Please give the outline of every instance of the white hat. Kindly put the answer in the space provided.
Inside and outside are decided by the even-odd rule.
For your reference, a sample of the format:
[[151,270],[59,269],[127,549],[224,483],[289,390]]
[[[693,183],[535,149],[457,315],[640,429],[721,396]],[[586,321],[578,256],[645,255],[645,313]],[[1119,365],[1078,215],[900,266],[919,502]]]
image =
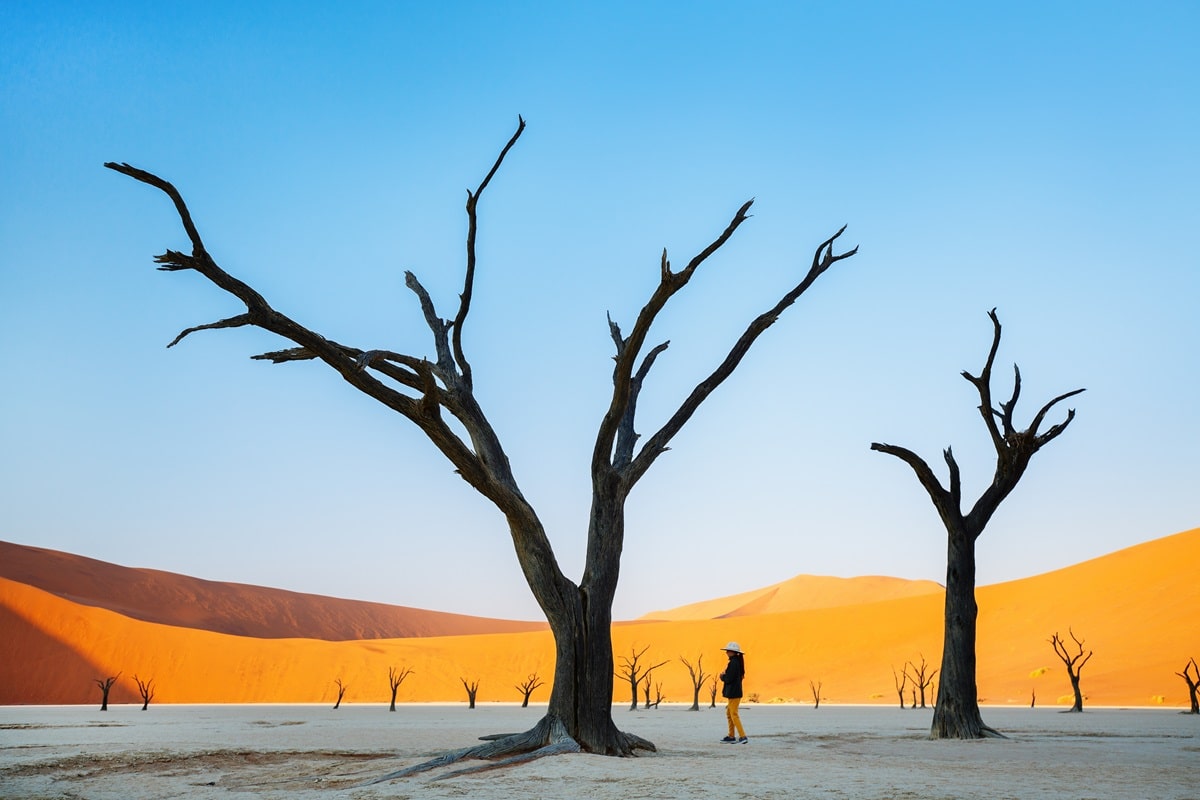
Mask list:
[[722,649],[726,652],[732,652],[741,653],[743,652],[736,641],[731,641]]

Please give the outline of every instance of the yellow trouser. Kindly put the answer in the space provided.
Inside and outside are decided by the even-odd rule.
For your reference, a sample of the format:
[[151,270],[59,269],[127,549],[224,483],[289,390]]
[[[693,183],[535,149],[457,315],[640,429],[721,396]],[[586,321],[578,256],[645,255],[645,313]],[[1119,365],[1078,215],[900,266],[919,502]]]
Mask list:
[[738,710],[741,698],[727,698],[727,703],[726,712],[728,724],[728,735],[732,737],[736,735],[743,738],[746,736],[744,729],[741,722]]

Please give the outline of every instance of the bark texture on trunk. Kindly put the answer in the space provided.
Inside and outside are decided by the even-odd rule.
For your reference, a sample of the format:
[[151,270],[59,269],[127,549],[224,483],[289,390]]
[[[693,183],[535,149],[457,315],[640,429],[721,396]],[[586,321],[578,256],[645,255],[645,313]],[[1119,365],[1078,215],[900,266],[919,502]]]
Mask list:
[[975,538],[965,531],[959,530],[948,534],[948,546],[943,654],[940,670],[942,677],[930,734],[935,738],[972,739],[984,737],[991,729],[984,725],[979,708],[976,675],[977,604],[975,597]]

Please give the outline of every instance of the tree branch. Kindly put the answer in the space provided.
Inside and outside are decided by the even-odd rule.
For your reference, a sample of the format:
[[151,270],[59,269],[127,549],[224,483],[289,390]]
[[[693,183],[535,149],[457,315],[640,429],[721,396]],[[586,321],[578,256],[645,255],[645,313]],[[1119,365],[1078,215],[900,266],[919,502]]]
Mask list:
[[469,389],[473,384],[471,367],[463,351],[461,337],[466,318],[471,305],[476,264],[477,206],[479,198],[499,168],[510,149],[513,147],[525,129],[525,121],[520,115],[518,128],[504,147],[486,176],[473,193],[469,192],[466,207],[468,215],[468,233],[466,247],[466,265],[463,291],[460,297],[460,306],[455,319],[452,324],[453,350],[465,384]]
[[[675,412],[658,431],[648,439],[631,466],[628,480],[631,485],[638,480],[661,454],[667,450],[667,445],[701,405],[734,371],[759,336],[778,320],[779,316],[799,298],[832,264],[857,254],[857,247],[840,254],[833,252],[833,243],[846,230],[844,226],[815,249],[811,267],[804,278],[778,301],[776,305],[753,320],[735,343],[721,364],[705,379],[698,384]],[[738,211],[742,217],[749,207],[748,203]],[[731,234],[736,225],[732,224],[725,234]],[[708,252],[716,249],[710,246]]]

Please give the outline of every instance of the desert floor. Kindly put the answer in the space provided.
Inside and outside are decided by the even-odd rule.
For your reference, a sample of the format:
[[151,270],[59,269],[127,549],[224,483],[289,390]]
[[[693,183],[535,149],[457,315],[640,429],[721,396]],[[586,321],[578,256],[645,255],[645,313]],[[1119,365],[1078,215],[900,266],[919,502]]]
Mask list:
[[635,711],[614,709],[617,725],[654,741],[660,751],[631,760],[579,754],[555,756],[519,766],[437,781],[437,772],[366,787],[357,784],[472,742],[478,735],[525,730],[539,718],[543,709],[493,703],[470,711],[463,705],[402,705],[392,714],[383,706],[248,705],[234,706],[112,706],[107,713],[85,706],[0,706],[0,797],[113,799],[266,797],[271,798],[590,798],[608,800],[639,798],[1050,798],[1200,798],[1200,717],[1163,709],[1090,709],[1075,715],[1052,709],[984,708],[984,720],[1011,738],[973,742],[930,741],[927,736],[932,711],[880,707],[748,705],[742,713],[750,744],[725,746],[717,741],[725,734],[723,708],[690,712],[682,705]]

